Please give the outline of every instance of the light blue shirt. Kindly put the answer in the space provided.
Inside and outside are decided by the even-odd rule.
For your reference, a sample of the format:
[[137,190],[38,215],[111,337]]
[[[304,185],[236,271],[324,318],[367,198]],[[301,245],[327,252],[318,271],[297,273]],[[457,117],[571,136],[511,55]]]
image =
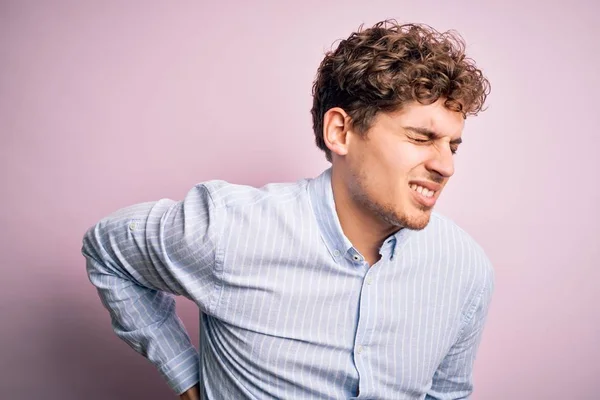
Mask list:
[[[154,364],[175,392],[180,393],[199,381],[204,399],[464,399],[473,391],[472,371],[494,285],[492,265],[480,246],[457,225],[434,211],[428,227],[419,231],[403,229],[387,238],[380,249],[381,259],[371,268],[343,233],[336,213],[331,184],[331,169],[325,170],[319,177],[255,188],[216,180],[196,184],[181,201],[166,199],[133,205],[116,211],[89,228],[82,242],[89,278],[111,316],[115,333]],[[200,347],[198,354],[175,312],[174,293],[192,299],[201,310]]]

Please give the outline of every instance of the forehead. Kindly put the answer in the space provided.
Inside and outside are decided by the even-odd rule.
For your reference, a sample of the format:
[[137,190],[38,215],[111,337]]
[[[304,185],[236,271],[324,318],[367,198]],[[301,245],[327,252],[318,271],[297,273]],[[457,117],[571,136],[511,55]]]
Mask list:
[[439,100],[434,103],[429,105],[425,105],[415,102],[406,105],[401,109],[387,114],[389,122],[393,124],[395,128],[399,128],[407,126],[413,127],[424,128],[431,130],[442,136],[447,136],[453,138],[457,138],[461,136],[464,126],[465,121],[462,114],[459,112],[452,111],[445,107],[442,100]]

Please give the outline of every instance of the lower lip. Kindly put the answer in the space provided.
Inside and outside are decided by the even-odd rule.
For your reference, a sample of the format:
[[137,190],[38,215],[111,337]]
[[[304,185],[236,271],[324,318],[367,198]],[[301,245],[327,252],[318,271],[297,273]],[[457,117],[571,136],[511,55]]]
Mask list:
[[436,201],[436,197],[437,193],[430,197],[427,197],[423,195],[417,191],[414,190],[409,188],[409,189],[413,194],[418,202],[422,205],[426,207],[432,207],[435,205]]

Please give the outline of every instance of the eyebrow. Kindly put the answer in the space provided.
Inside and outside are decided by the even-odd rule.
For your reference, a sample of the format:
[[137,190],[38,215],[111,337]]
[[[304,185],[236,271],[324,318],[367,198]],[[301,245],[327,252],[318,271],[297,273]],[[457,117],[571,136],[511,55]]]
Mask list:
[[[429,139],[433,140],[441,138],[442,136],[438,134],[438,133],[432,130],[426,128],[418,127],[413,127],[407,126],[402,128],[413,132],[419,134],[427,136]],[[462,138],[458,138],[450,141],[450,144],[455,144],[457,145],[463,143]]]

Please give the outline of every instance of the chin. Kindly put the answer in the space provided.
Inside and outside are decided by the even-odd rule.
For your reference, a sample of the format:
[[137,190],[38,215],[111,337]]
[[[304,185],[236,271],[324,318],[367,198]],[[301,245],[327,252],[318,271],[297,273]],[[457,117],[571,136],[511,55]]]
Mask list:
[[429,223],[431,216],[431,209],[427,210],[419,210],[412,213],[408,213],[401,216],[400,220],[403,222],[402,225],[404,227],[411,230],[421,230],[425,228]]

